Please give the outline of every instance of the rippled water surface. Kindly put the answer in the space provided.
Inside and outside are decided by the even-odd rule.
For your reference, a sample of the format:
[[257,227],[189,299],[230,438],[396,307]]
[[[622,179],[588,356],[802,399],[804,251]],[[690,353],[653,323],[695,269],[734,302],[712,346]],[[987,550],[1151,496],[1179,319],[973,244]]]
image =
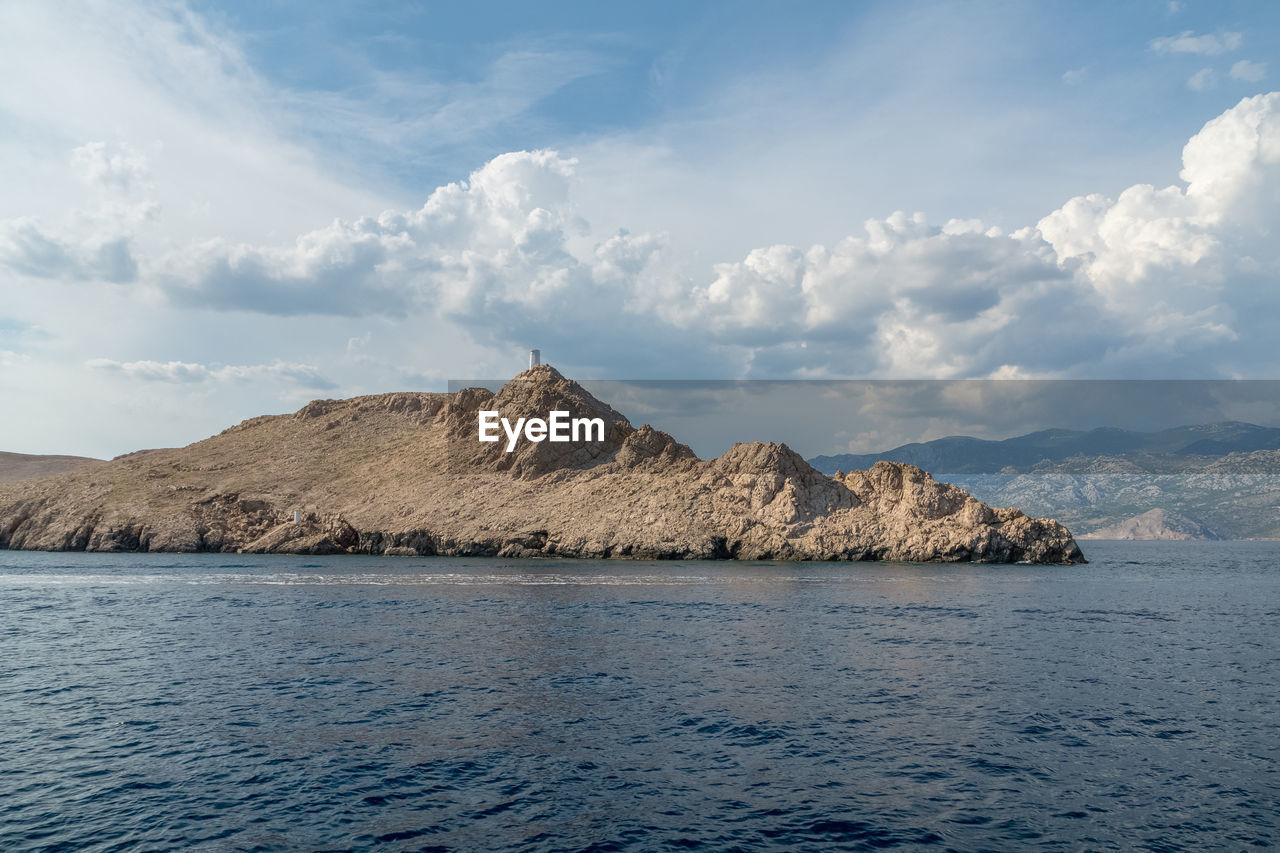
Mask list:
[[431,559],[0,553],[0,847],[4,849],[186,849],[815,850],[893,847],[955,849],[1237,849],[1279,842],[1280,543],[1089,543],[1090,565],[1080,567],[578,562]]

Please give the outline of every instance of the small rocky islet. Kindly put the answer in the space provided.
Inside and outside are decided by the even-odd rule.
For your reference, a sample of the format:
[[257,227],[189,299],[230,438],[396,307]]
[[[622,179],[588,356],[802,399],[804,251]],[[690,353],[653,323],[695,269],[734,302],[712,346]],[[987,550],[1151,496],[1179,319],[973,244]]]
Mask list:
[[[992,508],[913,465],[882,461],[865,470],[823,475],[783,443],[739,442],[718,458],[704,461],[670,435],[646,425],[639,427],[547,364],[520,373],[497,393],[473,387],[451,394],[403,392],[310,403],[294,414],[253,418],[188,447],[142,451],[48,477],[0,484],[0,547],[27,550],[217,552],[597,558],[1081,563],[1085,559],[1070,532],[1057,521],[1029,517],[1015,508]],[[506,418],[543,417],[555,409],[605,421],[604,441],[522,443],[514,451],[475,440],[480,410],[499,410]]]

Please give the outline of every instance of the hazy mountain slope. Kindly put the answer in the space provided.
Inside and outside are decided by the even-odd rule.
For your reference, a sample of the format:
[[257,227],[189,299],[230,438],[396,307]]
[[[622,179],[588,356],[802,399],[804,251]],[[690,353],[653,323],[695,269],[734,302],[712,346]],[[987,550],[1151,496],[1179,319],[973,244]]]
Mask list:
[[1157,508],[1182,516],[1226,538],[1280,538],[1280,451],[1266,450],[1217,457],[1174,455],[1146,455],[1079,458],[1039,466],[1029,472],[1014,474],[940,474],[985,501],[1019,506],[1029,513],[1052,515],[1085,535]]
[[28,479],[48,476],[88,466],[102,464],[103,460],[86,457],[62,455],[39,455],[4,452],[0,452],[0,483],[5,483]]
[[881,459],[916,465],[931,471],[952,474],[994,473],[1006,468],[1025,471],[1045,461],[1054,462],[1076,457],[1114,456],[1136,454],[1166,454],[1223,456],[1230,453],[1280,449],[1280,429],[1239,422],[1176,427],[1158,432],[1140,432],[1109,428],[1080,431],[1050,429],[997,441],[963,437],[949,437],[922,443],[912,443],[879,453],[818,456],[808,461],[824,473],[868,467]]
[[1101,528],[1082,538],[1095,539],[1140,540],[1200,540],[1221,538],[1217,534],[1194,521],[1183,516],[1157,508],[1112,525]]

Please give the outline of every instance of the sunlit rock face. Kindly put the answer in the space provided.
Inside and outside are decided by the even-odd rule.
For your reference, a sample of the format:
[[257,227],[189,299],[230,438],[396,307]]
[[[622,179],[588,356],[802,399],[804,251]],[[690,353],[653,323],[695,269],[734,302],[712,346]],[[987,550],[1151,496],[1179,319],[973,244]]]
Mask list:
[[[636,429],[625,417],[546,364],[520,374],[500,390],[466,389],[455,394],[397,393],[341,400],[315,400],[293,415],[254,418],[186,448],[139,452],[82,470],[0,486],[0,548],[52,550],[483,555],[658,559],[865,560],[1077,563],[1084,558],[1068,530],[1056,521],[1030,518],[1015,509],[993,509],[914,466],[882,461],[867,470],[824,476],[784,444],[740,442],[717,459],[703,461],[677,439],[645,424]],[[478,416],[482,411],[496,411],[513,423],[558,411],[601,422],[598,434],[574,441],[531,440],[479,442]]]

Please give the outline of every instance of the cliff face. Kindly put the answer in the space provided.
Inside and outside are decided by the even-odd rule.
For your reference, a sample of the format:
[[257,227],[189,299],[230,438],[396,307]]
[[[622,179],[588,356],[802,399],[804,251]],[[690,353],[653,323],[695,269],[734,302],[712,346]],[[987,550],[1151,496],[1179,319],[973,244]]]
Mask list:
[[[744,442],[714,460],[702,461],[672,437],[646,425],[636,429],[624,417],[546,365],[518,375],[496,395],[474,388],[455,395],[406,393],[312,402],[293,415],[255,418],[186,448],[149,451],[58,476],[0,486],[0,547],[45,550],[412,554],[663,558],[1081,562],[1081,552],[1064,526],[1007,509],[993,509],[912,466],[881,461],[868,470],[825,477],[784,445]],[[476,412],[494,408],[513,421],[558,409],[605,422],[604,442],[522,443],[510,454],[503,443],[476,442]]]

